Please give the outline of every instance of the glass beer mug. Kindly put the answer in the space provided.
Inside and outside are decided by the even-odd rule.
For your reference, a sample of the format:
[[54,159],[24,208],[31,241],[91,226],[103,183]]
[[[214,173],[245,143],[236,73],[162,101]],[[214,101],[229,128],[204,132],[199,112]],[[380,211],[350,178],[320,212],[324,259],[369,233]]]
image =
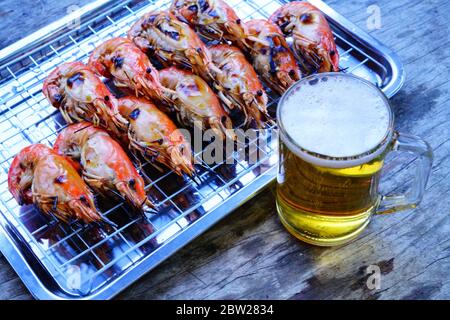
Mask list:
[[[422,198],[430,172],[432,163],[432,151],[428,144],[420,138],[396,132],[393,127],[394,117],[388,101],[382,92],[370,82],[350,74],[334,73],[321,73],[304,78],[289,89],[279,101],[277,116],[279,129],[280,151],[279,168],[277,180],[277,210],[281,221],[288,231],[301,240],[315,245],[330,246],[346,243],[362,232],[374,214],[391,212],[416,207]],[[394,151],[416,153],[419,162],[415,181],[405,194],[397,195],[381,195],[378,189],[382,169],[386,155]]]

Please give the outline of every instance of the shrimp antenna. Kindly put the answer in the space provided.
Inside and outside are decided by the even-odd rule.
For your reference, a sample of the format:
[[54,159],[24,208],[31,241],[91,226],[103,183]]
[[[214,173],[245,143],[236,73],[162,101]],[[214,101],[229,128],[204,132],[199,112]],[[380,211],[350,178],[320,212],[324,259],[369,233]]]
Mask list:
[[74,220],[69,223],[70,228],[73,229],[73,227],[71,226],[75,226],[75,227],[80,229],[83,230],[87,228],[88,226],[85,222],[84,224],[77,220]]
[[54,214],[53,210],[47,210],[49,211],[45,212],[47,215],[48,225],[49,227],[53,227],[57,225],[61,220],[62,219],[58,219],[58,217]]
[[118,197],[123,201],[127,201],[126,200],[120,193],[113,189],[109,189],[111,190],[107,190],[112,193]]
[[[140,208],[141,206],[143,212],[148,212],[154,214],[158,213],[156,209],[154,209],[153,204],[147,196],[147,194],[145,198],[140,205]],[[151,206],[147,204],[150,203],[151,205]]]
[[117,229],[118,225],[106,217],[105,215],[101,214],[100,213],[101,219],[101,220],[97,222],[96,223],[100,225],[104,223],[105,224],[112,227]]
[[207,166],[201,163],[197,163],[196,165],[198,165],[205,169],[207,171],[211,173],[215,173],[214,170]]
[[136,154],[132,153],[130,153],[130,154],[134,161],[133,161],[134,163],[138,168],[141,173],[144,170],[142,162],[137,156]]
[[86,126],[75,131],[75,133],[77,133],[90,127],[94,125],[91,123],[90,124]]
[[200,186],[202,182],[202,181],[198,175],[195,174],[191,176],[189,175],[184,175],[186,176],[190,179],[198,186]]
[[159,167],[156,163],[152,162],[155,160],[148,160],[150,161],[149,163],[156,169],[160,172],[164,172],[164,170],[160,165]]
[[57,208],[58,200],[58,196],[54,196],[56,197],[53,197],[52,206],[52,210],[56,212]]
[[158,212],[158,211],[154,209],[147,206],[146,207],[146,208],[142,210],[144,211],[142,211],[144,216],[147,217],[148,217],[147,214],[148,213],[152,215],[156,215]]

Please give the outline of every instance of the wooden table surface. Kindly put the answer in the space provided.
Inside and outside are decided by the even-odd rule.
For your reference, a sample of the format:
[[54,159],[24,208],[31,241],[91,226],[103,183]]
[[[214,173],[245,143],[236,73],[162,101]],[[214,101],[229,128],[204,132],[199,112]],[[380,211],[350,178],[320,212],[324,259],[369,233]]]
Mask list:
[[[389,215],[375,217],[364,233],[355,241],[344,246],[324,249],[304,244],[291,237],[283,228],[277,218],[272,186],[258,195],[119,295],[120,299],[235,299],[244,298],[267,299],[433,299],[450,298],[450,70],[450,2],[446,0],[379,0],[375,1],[327,0],[332,7],[398,53],[404,64],[407,76],[404,88],[391,100],[395,111],[397,129],[423,137],[433,146],[435,158],[432,173],[424,200],[417,209]],[[88,1],[54,0],[33,1],[29,0],[12,1],[0,0],[1,31],[0,42],[3,46],[63,15],[66,7],[75,3],[81,5]],[[32,297],[4,258],[0,256],[0,299],[31,299]],[[378,266],[381,272],[380,289],[369,289],[367,269],[370,265]],[[374,9],[368,6],[375,3],[381,12],[381,29],[369,31],[367,21]],[[384,185],[390,189],[403,184],[404,175],[388,175]],[[412,172],[411,164],[403,172]]]

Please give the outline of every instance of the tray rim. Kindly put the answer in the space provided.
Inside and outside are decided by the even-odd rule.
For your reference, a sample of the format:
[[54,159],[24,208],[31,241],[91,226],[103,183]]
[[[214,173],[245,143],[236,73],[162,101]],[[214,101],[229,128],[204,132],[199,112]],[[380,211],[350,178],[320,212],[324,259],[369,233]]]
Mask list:
[[[144,258],[133,267],[125,272],[96,293],[82,297],[75,297],[64,295],[59,295],[52,292],[45,286],[29,264],[17,244],[5,228],[3,222],[4,218],[0,216],[0,250],[34,298],[47,300],[52,299],[58,300],[71,299],[83,300],[92,299],[111,299],[172,255],[250,199],[274,181],[276,177],[277,166],[275,164],[263,174],[228,198],[227,202],[233,202],[232,206],[220,205],[210,211],[184,230],[180,235],[172,238],[155,250],[153,254]],[[75,17],[88,17],[93,14],[101,14],[120,6],[129,1],[97,0],[90,4],[83,6],[77,13],[66,16],[38,30],[26,37],[0,50],[0,65],[7,64],[19,59],[24,55],[23,51],[28,47],[34,49],[48,42],[56,35],[62,31],[65,25]],[[366,46],[375,47],[387,61],[390,67],[393,80],[384,87],[384,92],[388,99],[400,90],[405,80],[405,71],[398,55],[373,37],[344,17],[321,0],[306,0],[314,5],[327,15],[330,20],[357,36],[356,40]],[[277,0],[286,3],[290,0]],[[156,255],[160,259],[155,259]]]

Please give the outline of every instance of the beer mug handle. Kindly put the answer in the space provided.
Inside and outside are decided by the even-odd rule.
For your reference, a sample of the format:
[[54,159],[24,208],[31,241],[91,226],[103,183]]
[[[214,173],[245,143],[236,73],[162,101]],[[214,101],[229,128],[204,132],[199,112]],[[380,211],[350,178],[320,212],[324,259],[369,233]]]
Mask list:
[[416,207],[422,199],[431,170],[433,157],[432,149],[428,143],[416,136],[395,132],[393,141],[390,152],[406,152],[417,155],[417,161],[418,161],[416,174],[412,185],[406,193],[402,194],[383,195],[377,210],[377,214],[385,214]]

